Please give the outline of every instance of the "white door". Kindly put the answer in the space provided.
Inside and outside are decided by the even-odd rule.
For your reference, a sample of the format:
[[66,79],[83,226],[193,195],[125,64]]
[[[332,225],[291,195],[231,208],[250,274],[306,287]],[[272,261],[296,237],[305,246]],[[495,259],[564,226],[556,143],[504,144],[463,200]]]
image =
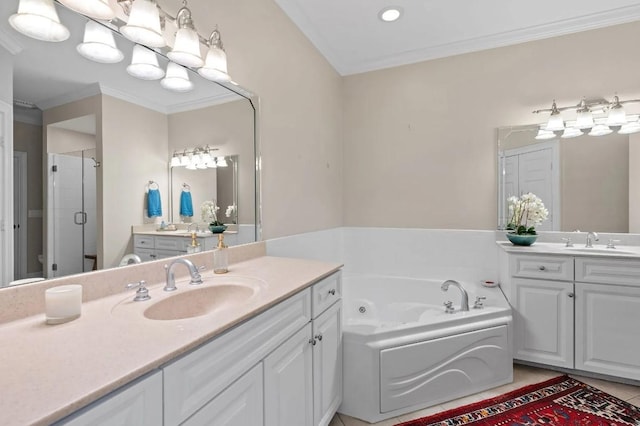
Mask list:
[[514,335],[515,349],[514,358],[522,360],[569,368],[573,368],[574,316],[574,297],[573,290],[574,284],[570,282],[513,278],[513,288],[515,315],[514,323],[515,327]]
[[576,369],[611,375],[640,381],[640,339],[638,339],[638,324],[640,324],[640,287],[576,283]]
[[305,426],[312,426],[313,420],[312,343],[311,324],[309,323],[273,352],[264,360],[265,416],[265,426],[282,426],[286,425]]
[[314,411],[314,426],[327,426],[330,422],[342,401],[342,301],[338,301],[313,321],[313,336],[317,343],[313,347],[313,379]]
[[504,226],[506,226],[510,220],[507,201],[509,197],[514,196],[519,197],[521,194],[519,188],[518,155],[512,155],[504,157],[502,165],[503,179],[503,194],[502,217],[500,223]]
[[262,363],[259,363],[221,393],[190,418],[181,425],[185,426],[263,426],[263,376]]
[[22,279],[27,277],[27,173],[27,152],[14,151],[13,156],[13,202],[14,218],[13,222],[14,256],[14,280]]

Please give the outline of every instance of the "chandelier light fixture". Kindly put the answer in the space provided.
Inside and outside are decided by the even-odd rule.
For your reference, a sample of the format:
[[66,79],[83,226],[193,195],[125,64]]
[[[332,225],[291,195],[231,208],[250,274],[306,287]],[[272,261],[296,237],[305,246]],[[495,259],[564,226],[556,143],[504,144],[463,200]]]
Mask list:
[[[227,59],[220,32],[216,26],[207,39],[198,33],[186,1],[182,0],[182,6],[174,17],[161,8],[155,0],[57,0],[60,4],[92,19],[85,26],[83,42],[77,46],[77,51],[86,58],[99,63],[118,63],[125,57],[116,45],[113,35],[109,27],[119,28],[119,32],[128,39],[136,43],[127,72],[133,76],[146,80],[161,80],[161,86],[181,93],[191,90],[195,85],[190,81],[185,67],[195,69],[203,78],[217,82],[231,82],[227,67]],[[19,0],[18,11],[9,17],[9,23],[16,31],[34,39],[51,42],[59,42],[70,38],[69,30],[60,21],[54,0]],[[158,64],[157,53],[165,54],[170,60],[166,73]],[[124,13],[124,21],[118,18],[112,4],[118,4]],[[205,61],[202,56],[203,47],[207,52]]]
[[546,123],[540,125],[536,139],[540,140],[551,139],[557,136],[564,138],[572,138],[587,134],[591,136],[602,136],[613,133],[615,131],[621,134],[628,134],[640,132],[639,114],[627,114],[623,105],[631,103],[639,103],[640,99],[622,100],[616,95],[611,102],[603,99],[592,100],[582,99],[578,105],[558,107],[555,100],[552,103],[551,108],[532,111],[536,114],[549,113]]
[[173,154],[170,161],[170,167],[184,167],[190,170],[224,167],[229,166],[224,156],[214,157],[213,152],[219,150],[216,148],[210,148],[208,145],[204,147],[187,148],[181,152],[176,151]]

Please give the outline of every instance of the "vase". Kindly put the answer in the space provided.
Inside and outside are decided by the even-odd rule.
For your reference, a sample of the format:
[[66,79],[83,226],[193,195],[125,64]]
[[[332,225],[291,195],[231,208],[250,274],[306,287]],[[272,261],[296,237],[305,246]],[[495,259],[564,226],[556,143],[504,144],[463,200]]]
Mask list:
[[211,225],[210,223],[209,228],[209,230],[214,234],[218,234],[224,232],[227,228],[227,226],[225,225]]
[[515,245],[522,246],[529,246],[533,244],[537,239],[538,235],[524,234],[506,233],[507,238]]

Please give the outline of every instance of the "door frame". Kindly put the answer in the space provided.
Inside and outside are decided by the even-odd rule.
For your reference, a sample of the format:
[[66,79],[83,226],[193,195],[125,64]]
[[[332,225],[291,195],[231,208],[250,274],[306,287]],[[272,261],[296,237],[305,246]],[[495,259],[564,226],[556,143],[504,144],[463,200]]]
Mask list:
[[[19,173],[18,179],[13,181],[14,223],[20,224],[20,230],[18,233],[18,243],[19,251],[14,254],[14,266],[17,260],[18,270],[14,270],[14,279],[27,278],[27,232],[28,228],[27,195],[28,188],[27,179],[27,152],[13,150],[13,157],[17,162],[18,167],[13,170],[14,174]],[[17,184],[20,188],[15,188]],[[20,201],[16,203],[16,198]]]
[[13,220],[13,127],[12,123],[13,117],[13,113],[12,106],[0,99],[0,187],[2,190],[0,194],[0,287],[8,285],[13,279],[13,230],[12,228]]

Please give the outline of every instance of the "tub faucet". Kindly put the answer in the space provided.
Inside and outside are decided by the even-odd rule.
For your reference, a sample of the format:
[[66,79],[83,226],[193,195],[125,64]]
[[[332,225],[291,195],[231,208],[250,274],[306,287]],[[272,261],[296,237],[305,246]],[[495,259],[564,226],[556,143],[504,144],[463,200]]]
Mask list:
[[595,232],[588,232],[586,238],[586,243],[585,247],[588,248],[593,248],[592,240],[593,241],[599,241],[599,237],[597,233]]
[[442,291],[447,291],[450,285],[457,287],[460,291],[462,296],[460,311],[469,311],[468,296],[466,291],[458,281],[452,280],[446,280],[441,286]]
[[166,283],[163,291],[173,291],[177,289],[175,282],[175,278],[173,270],[176,265],[181,263],[185,265],[188,269],[191,276],[190,284],[195,285],[202,284],[202,279],[198,269],[189,259],[179,258],[172,261],[169,265],[165,265],[166,273]]

